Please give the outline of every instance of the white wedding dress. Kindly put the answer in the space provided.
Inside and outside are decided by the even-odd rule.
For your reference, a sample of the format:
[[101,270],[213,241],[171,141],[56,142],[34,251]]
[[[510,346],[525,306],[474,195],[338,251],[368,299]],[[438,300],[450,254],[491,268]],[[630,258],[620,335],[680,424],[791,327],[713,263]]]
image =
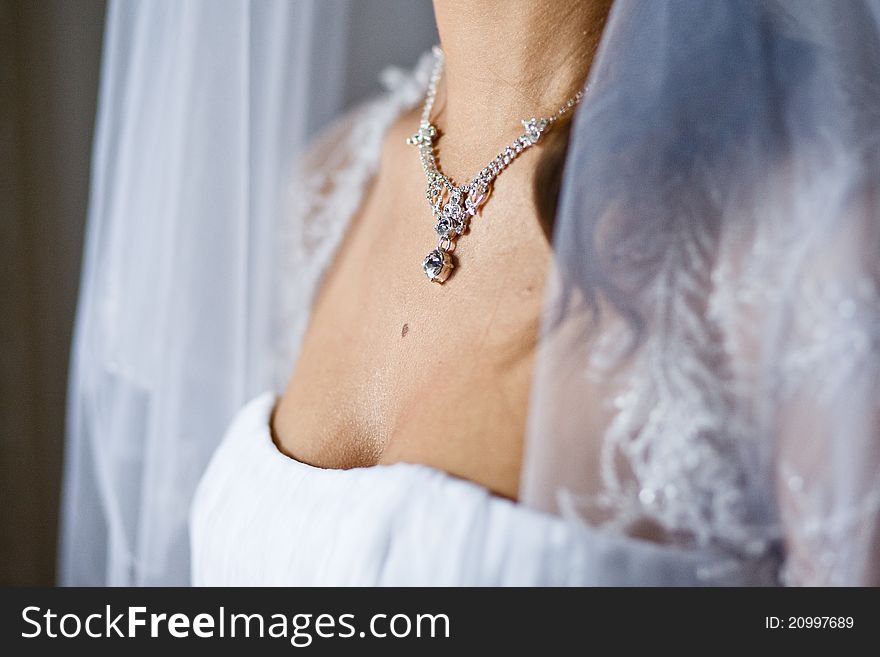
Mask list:
[[345,470],[322,469],[291,459],[277,450],[269,431],[269,418],[276,396],[268,391],[242,408],[210,464],[197,490],[191,522],[193,577],[194,585],[240,586],[307,585],[766,585],[774,583],[778,562],[768,557],[718,567],[725,557],[710,550],[688,550],[615,535],[530,509],[490,494],[484,487],[424,465],[403,463]]
[[[483,487],[428,466],[404,463],[346,470],[322,469],[293,460],[277,450],[270,433],[270,415],[277,394],[269,390],[246,405],[235,418],[197,487],[190,519],[192,575],[194,585],[768,585],[777,583],[781,556],[767,549],[750,558],[736,557],[710,546],[662,545],[534,509],[494,496]],[[411,75],[395,71],[386,76],[389,93],[357,110],[319,143],[303,166],[310,167],[310,180],[346,179],[345,194],[319,186],[296,189],[296,211],[319,217],[306,226],[333,230],[296,243],[324,245],[319,258],[312,252],[294,261],[315,263],[311,271],[298,270],[298,276],[317,280],[340,237],[345,221],[320,221],[341,214],[349,217],[358,202],[349,191],[362,186],[375,169],[383,133],[401,111],[422,100],[430,61],[426,56]],[[305,323],[302,298],[293,300],[291,324],[301,332]],[[347,137],[355,119],[359,127],[356,139]]]

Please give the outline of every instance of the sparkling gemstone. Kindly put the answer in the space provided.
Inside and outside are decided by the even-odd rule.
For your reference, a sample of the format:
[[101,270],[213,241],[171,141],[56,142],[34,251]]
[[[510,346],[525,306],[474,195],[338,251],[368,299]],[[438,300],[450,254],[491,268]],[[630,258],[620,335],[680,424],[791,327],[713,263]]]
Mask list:
[[459,197],[455,197],[443,206],[442,216],[452,223],[461,221],[464,211],[458,201]]
[[434,228],[439,236],[451,238],[463,231],[463,223],[459,221],[453,221],[442,217]]
[[467,225],[468,215],[460,206],[454,206],[458,209],[447,211],[445,208],[440,214],[435,229],[439,236],[444,237],[452,238],[463,233]]
[[486,186],[478,185],[470,189],[465,201],[465,207],[469,215],[474,216],[485,199],[487,191]]
[[425,258],[423,262],[423,269],[429,280],[440,283],[445,281],[452,269],[451,256],[445,251],[438,248],[430,252]]
[[547,121],[544,119],[539,120],[535,118],[530,118],[532,119],[521,121],[526,134],[524,135],[530,144],[534,144],[538,142],[547,126]]

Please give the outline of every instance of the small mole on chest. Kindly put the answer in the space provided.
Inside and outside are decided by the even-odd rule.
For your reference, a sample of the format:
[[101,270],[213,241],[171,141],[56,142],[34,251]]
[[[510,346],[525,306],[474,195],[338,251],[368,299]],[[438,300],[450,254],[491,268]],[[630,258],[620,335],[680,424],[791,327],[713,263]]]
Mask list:
[[401,337],[405,337],[409,330],[408,322],[403,324],[401,332]]

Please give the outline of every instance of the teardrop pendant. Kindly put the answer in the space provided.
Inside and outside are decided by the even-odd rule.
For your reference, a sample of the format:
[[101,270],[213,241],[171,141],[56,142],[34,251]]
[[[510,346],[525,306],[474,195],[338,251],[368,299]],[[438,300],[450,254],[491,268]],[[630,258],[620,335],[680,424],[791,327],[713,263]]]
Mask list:
[[453,268],[452,260],[450,254],[442,248],[438,247],[430,252],[425,258],[423,262],[423,269],[429,280],[442,284],[449,276]]

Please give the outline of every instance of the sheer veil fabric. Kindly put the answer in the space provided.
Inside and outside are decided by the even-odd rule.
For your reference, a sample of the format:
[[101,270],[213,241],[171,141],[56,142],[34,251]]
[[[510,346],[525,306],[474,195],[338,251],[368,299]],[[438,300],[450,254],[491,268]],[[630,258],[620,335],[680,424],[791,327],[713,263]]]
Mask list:
[[368,89],[387,57],[409,65],[436,40],[430,5],[380,0],[369,7],[349,0],[127,0],[108,3],[86,246],[71,368],[59,562],[59,583],[74,585],[176,585],[189,583],[188,511],[192,494],[208,460],[238,408],[288,374],[290,363],[278,360],[280,336],[286,332],[279,317],[278,237],[294,159],[313,134]]
[[880,295],[880,2],[819,3],[734,1],[730,2],[615,2],[591,76],[592,91],[576,117],[554,234],[554,259],[534,385],[522,494],[524,503],[620,531],[664,541],[723,546],[733,560],[770,551],[785,552],[781,582],[812,584],[880,584]]
[[[672,544],[710,546],[731,561],[783,554],[782,583],[837,584],[878,583],[878,514],[880,510],[880,202],[880,3],[716,2],[615,0],[590,77],[591,91],[574,118],[554,231],[554,252],[536,361],[520,503],[605,530]],[[344,41],[344,2],[111,3],[95,154],[91,214],[71,378],[60,581],[72,584],[173,584],[188,579],[186,509],[205,464],[238,406],[289,374],[314,290],[376,161],[383,127],[398,107],[419,101],[429,61],[423,57],[414,77],[386,74],[395,102],[363,104],[320,138],[293,172],[288,159],[318,120],[341,107],[340,61],[314,55],[313,44]],[[341,184],[355,191],[347,201],[335,191]]]

